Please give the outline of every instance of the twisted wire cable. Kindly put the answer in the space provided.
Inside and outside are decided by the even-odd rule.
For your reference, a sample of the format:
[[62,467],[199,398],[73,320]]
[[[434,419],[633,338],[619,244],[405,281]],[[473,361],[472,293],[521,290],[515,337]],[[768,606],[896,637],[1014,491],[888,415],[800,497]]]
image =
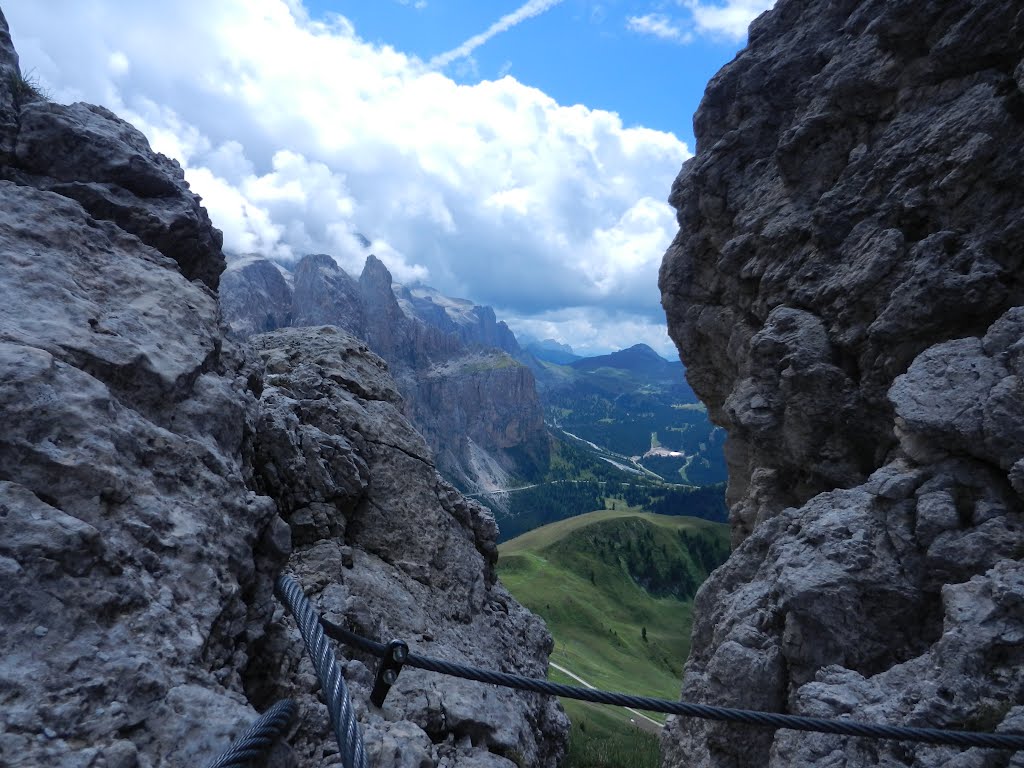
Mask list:
[[287,729],[297,713],[297,706],[293,701],[285,699],[273,705],[257,719],[249,729],[232,743],[231,747],[219,756],[208,768],[246,768],[262,757],[266,757],[272,747]]
[[[714,706],[581,688],[528,677],[481,669],[410,653],[405,665],[452,676],[522,690],[604,704],[683,716],[778,729],[786,729],[879,739],[884,739],[966,747],[1013,750],[1024,750],[1024,733],[999,734],[865,723],[844,719],[829,719]],[[377,656],[384,656],[386,645],[360,636],[323,619],[325,628],[333,638]]]
[[332,725],[343,762],[344,768],[366,768],[367,760],[361,732],[359,728],[350,696],[332,649],[329,645],[319,622],[319,616],[296,581],[283,573],[275,582],[275,593],[293,615],[319,678]]

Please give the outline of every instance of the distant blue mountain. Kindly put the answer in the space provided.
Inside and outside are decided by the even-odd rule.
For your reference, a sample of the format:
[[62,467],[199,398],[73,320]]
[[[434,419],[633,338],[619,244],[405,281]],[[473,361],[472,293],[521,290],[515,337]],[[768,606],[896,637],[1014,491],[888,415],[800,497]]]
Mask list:
[[682,381],[684,369],[680,361],[671,362],[659,355],[656,351],[646,344],[639,344],[610,354],[579,359],[571,363],[571,367],[580,371],[593,371],[603,368],[620,369],[634,374],[659,378],[677,378]]
[[552,339],[547,339],[540,341],[530,341],[524,349],[540,360],[562,365],[571,363],[581,359],[581,356],[576,354],[571,346],[560,343]]

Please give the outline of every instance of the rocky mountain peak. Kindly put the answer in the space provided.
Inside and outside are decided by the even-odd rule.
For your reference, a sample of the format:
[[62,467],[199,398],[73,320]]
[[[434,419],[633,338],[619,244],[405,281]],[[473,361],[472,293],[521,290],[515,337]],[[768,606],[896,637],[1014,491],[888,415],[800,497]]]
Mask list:
[[392,295],[392,275],[382,261],[373,254],[369,254],[366,259],[359,281],[367,297],[380,297],[382,301],[386,298],[390,299]]
[[393,284],[393,292],[406,313],[447,334],[456,336],[465,346],[500,349],[515,357],[522,351],[514,334],[505,322],[497,320],[493,307],[476,304],[469,300],[449,297],[428,286],[420,284],[410,287]]
[[220,303],[234,334],[242,337],[272,328],[329,325],[340,327],[365,340],[370,348],[386,360],[404,398],[403,411],[423,433],[445,475],[465,488],[479,488],[511,474],[528,475],[547,465],[548,453],[547,435],[533,377],[529,370],[499,350],[519,349],[507,325],[496,320],[493,310],[464,300],[450,299],[421,285],[411,289],[394,283],[387,267],[375,256],[369,255],[359,280],[353,279],[328,255],[303,256],[289,271],[264,259],[242,259],[234,262],[224,277]]
[[[303,257],[296,263],[292,272],[293,284],[289,299],[291,307],[289,325],[300,326],[333,325],[343,328],[360,337],[365,337],[367,332],[366,309],[360,284],[344,271],[331,256],[324,254],[311,254]],[[233,294],[231,290],[226,289],[221,293],[224,298]],[[249,307],[259,307],[258,303]]]

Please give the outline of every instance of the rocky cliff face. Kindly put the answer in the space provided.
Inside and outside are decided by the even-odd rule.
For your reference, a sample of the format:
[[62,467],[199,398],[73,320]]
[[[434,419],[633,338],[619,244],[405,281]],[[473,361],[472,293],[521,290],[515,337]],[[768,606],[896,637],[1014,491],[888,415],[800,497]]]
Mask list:
[[[292,529],[295,550],[288,567],[318,594],[319,609],[365,636],[405,639],[415,652],[476,665],[514,668],[528,675],[544,675],[552,642],[542,622],[515,602],[494,577],[497,529],[491,512],[463,498],[438,475],[427,444],[400,412],[402,400],[382,361],[361,341],[333,327],[286,329],[252,339],[265,368],[256,450],[259,486],[274,499]],[[409,669],[402,673],[382,712],[364,704],[372,686],[375,661],[369,657],[348,663],[345,672],[356,693],[372,765],[381,766],[505,766],[520,765],[554,766],[563,751],[567,720],[553,699],[522,695]],[[298,699],[308,711],[319,709],[310,687],[311,669],[296,632],[277,624],[248,663],[248,692],[260,704],[286,696]],[[331,742],[324,721],[305,726],[292,743],[313,766],[329,758]]]
[[[698,154],[684,166],[671,192],[681,228],[663,263],[660,280],[668,322],[694,389],[727,431],[734,555],[701,591],[683,692],[686,698],[758,708],[936,726],[1024,728],[1024,384],[1021,351],[1024,346],[1024,16],[1017,2],[781,1],[751,26],[748,47],[712,80],[695,119]],[[931,748],[677,722],[666,730],[666,766],[1004,765],[1005,755]]]
[[293,309],[292,296],[295,278],[270,261],[257,257],[244,257],[232,263],[232,268],[221,276],[219,298],[223,316],[230,319],[231,329],[239,339],[291,325]]
[[[253,349],[223,337],[215,291],[223,264],[219,237],[174,161],[152,152],[142,134],[101,107],[41,103],[23,86],[5,21],[0,14],[0,404],[4,419],[0,452],[0,765],[139,766],[205,765],[251,722],[256,709],[282,693],[302,703],[302,716],[275,765],[332,765],[327,721],[298,636],[270,594],[273,578],[284,566],[295,572],[318,605],[361,631],[385,639],[397,635],[425,652],[533,674],[543,673],[551,641],[542,624],[509,598],[493,577],[494,523],[486,511],[462,498],[438,477],[426,445],[397,410],[398,396],[380,361],[355,339],[331,330],[286,331],[259,338]],[[366,703],[368,668],[354,659],[346,664],[375,766],[513,766],[513,758],[552,767],[564,749],[566,723],[555,703],[408,673],[382,713]],[[272,296],[281,286],[269,272],[263,288]]]
[[493,310],[456,300],[448,300],[427,289],[410,289],[394,285],[390,274],[380,259],[370,255],[358,280],[353,279],[327,255],[306,256],[295,265],[288,303],[277,296],[288,278],[277,279],[281,268],[264,259],[243,259],[233,263],[225,274],[220,303],[234,334],[240,337],[273,327],[335,324],[366,340],[370,348],[386,360],[404,398],[403,411],[424,435],[443,473],[464,488],[478,490],[505,486],[509,474],[529,476],[548,465],[548,439],[532,373],[497,347],[519,347],[506,325],[495,320]]
[[413,316],[449,335],[456,335],[465,346],[500,349],[514,356],[520,355],[521,350],[514,334],[505,322],[497,320],[494,310],[488,306],[476,305],[466,299],[455,299],[444,296],[434,289],[424,286],[407,287],[395,284],[393,288],[395,295],[406,314]]
[[[0,438],[0,666],[5,709],[0,717],[0,763],[7,765],[139,765],[203,763],[252,712],[242,692],[243,635],[258,635],[271,617],[271,572],[284,562],[274,535],[283,526],[270,499],[253,491],[251,465],[256,399],[248,384],[254,372],[239,349],[222,338],[214,292],[222,262],[218,236],[173,162],[150,151],[142,134],[100,107],[25,102],[3,99],[5,156],[0,171],[0,280],[5,298],[0,309],[0,403],[5,425]],[[1,52],[7,85],[21,77],[10,46]],[[0,40],[10,42],[0,16]]]

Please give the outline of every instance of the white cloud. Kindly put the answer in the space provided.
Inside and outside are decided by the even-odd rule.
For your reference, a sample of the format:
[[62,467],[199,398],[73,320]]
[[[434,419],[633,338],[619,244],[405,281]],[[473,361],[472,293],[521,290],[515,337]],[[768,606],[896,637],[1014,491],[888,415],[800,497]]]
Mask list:
[[564,0],[528,0],[525,4],[513,11],[503,16],[484,31],[471,37],[455,48],[434,57],[430,60],[430,66],[436,68],[442,68],[455,60],[469,56],[473,51],[495,36],[507,30],[528,19],[538,15],[561,3]]
[[522,317],[509,313],[499,314],[510,326],[517,335],[531,336],[537,339],[551,339],[571,346],[574,352],[584,356],[602,354],[643,342],[662,355],[671,359],[678,359],[678,353],[663,324],[646,317],[624,313],[613,313],[603,322],[596,322],[593,313],[581,308],[571,308]]
[[127,73],[130,68],[130,63],[125,54],[119,51],[113,51],[108,58],[108,63],[111,73],[115,75],[122,75]]
[[627,29],[642,34],[648,34],[666,40],[677,42],[691,42],[692,34],[685,32],[664,14],[656,13],[650,13],[642,16],[632,16],[627,18]]
[[[674,135],[642,128],[626,128],[616,114],[575,105],[568,107],[508,76],[470,86],[457,83],[413,57],[361,40],[345,18],[311,22],[293,0],[182,0],[168,5],[115,0],[49,0],[45,5],[27,0],[4,7],[22,61],[60,101],[83,100],[104,104],[142,129],[156,149],[179,159],[194,190],[202,196],[230,251],[293,258],[308,252],[332,253],[346,270],[359,272],[365,252],[355,241],[355,232],[366,235],[399,282],[427,281],[442,291],[493,305],[518,318],[550,318],[563,311],[594,345],[601,337],[635,344],[623,330],[664,335],[656,268],[676,229],[673,211],[663,201],[688,150]],[[181,55],[181,40],[189,40],[189,56]]]
[[677,0],[676,4],[686,10],[687,14],[680,17],[673,17],[661,12],[654,12],[626,18],[626,28],[633,32],[650,35],[664,40],[683,44],[693,42],[698,36],[740,43],[745,39],[749,25],[757,16],[774,6],[774,0]]
[[683,4],[691,11],[697,34],[725,38],[736,41],[742,40],[746,37],[749,24],[760,14],[774,6],[776,0],[727,0],[723,3],[719,2],[703,2],[699,0],[683,0]]

